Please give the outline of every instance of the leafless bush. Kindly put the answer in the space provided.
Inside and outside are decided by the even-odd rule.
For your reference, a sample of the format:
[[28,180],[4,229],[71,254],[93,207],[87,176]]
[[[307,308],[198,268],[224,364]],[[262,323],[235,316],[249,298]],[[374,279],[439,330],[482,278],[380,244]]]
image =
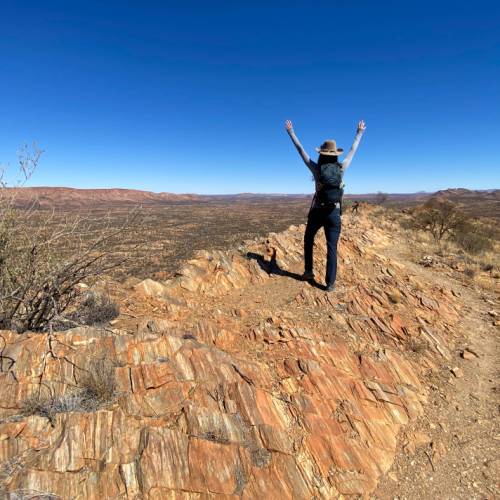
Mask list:
[[[56,319],[61,316],[74,301],[77,295],[76,285],[81,282],[105,274],[123,263],[124,258],[116,259],[109,245],[122,233],[136,215],[135,211],[120,227],[104,226],[96,233],[90,220],[78,217],[67,219],[56,217],[55,213],[37,210],[33,206],[23,209],[15,208],[15,190],[10,190],[0,176],[0,328],[14,329],[20,332],[46,329]],[[31,153],[26,148],[20,155],[20,172],[26,181],[36,167],[41,153],[37,150]]]
[[48,396],[39,394],[33,394],[22,402],[21,408],[22,414],[27,416],[32,415],[36,415],[45,417],[52,421],[55,414],[53,410],[54,406],[54,400]]

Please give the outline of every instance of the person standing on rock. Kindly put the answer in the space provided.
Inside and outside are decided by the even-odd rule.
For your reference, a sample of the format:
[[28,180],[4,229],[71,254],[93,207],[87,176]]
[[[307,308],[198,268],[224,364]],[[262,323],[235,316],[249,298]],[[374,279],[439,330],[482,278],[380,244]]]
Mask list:
[[341,207],[343,191],[343,174],[350,164],[357,149],[366,127],[363,119],[359,122],[355,139],[349,152],[343,161],[339,161],[339,156],[343,154],[343,149],[336,146],[335,140],[328,140],[323,143],[320,148],[316,148],[319,154],[317,162],[313,161],[305,151],[295,134],[291,120],[287,120],[284,125],[297,150],[305,163],[312,173],[315,181],[316,189],[308,216],[304,240],[304,256],[305,270],[303,276],[305,280],[314,281],[313,266],[313,249],[315,236],[320,228],[324,228],[327,243],[326,291],[335,291],[335,285],[337,269],[337,245],[341,230]]

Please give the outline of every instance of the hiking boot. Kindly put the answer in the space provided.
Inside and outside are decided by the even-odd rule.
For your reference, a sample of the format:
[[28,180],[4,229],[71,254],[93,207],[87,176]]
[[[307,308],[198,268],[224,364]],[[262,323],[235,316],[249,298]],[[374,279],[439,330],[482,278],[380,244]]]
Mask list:
[[305,281],[314,281],[314,273],[311,271],[305,271],[302,276],[302,279]]
[[325,291],[328,292],[336,291],[335,290],[335,283],[331,283],[333,284],[330,284],[325,287]]

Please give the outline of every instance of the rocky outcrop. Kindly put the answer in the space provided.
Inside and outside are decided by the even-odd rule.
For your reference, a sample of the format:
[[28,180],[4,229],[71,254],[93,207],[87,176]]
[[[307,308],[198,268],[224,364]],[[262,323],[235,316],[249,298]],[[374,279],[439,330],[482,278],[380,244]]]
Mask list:
[[[340,252],[340,291],[331,295],[296,279],[300,268],[303,227],[294,227],[227,252],[200,252],[167,283],[137,283],[132,290],[118,290],[125,314],[110,328],[81,328],[50,334],[1,332],[0,415],[0,481],[4,492],[39,492],[65,498],[330,498],[368,493],[375,488],[378,477],[391,466],[400,428],[422,413],[427,396],[425,375],[448,356],[447,345],[458,316],[457,300],[450,290],[420,281],[400,264],[384,256],[380,249],[391,244],[391,239],[367,219],[345,229]],[[112,361],[116,382],[115,397],[95,412],[57,412],[53,418],[22,415],[23,401],[40,392],[57,399],[81,386],[82,378],[97,357]],[[325,242],[319,240],[315,255],[322,257]],[[319,274],[325,269],[317,262]]]

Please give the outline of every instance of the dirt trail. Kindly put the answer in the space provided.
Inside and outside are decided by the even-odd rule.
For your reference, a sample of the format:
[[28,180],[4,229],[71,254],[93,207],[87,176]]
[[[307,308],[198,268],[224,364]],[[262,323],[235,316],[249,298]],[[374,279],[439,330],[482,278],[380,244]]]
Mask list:
[[[372,498],[389,499],[471,499],[499,498],[500,493],[498,487],[500,479],[500,422],[498,412],[499,331],[490,312],[499,310],[499,302],[496,294],[465,285],[458,280],[406,260],[399,246],[399,250],[387,249],[385,253],[402,261],[418,275],[445,284],[459,293],[463,306],[462,312],[463,318],[459,330],[455,332],[453,358],[428,380],[433,391],[424,416],[405,429],[400,437],[398,454],[391,469],[380,482]],[[421,442],[414,451],[411,441],[416,440]]]

